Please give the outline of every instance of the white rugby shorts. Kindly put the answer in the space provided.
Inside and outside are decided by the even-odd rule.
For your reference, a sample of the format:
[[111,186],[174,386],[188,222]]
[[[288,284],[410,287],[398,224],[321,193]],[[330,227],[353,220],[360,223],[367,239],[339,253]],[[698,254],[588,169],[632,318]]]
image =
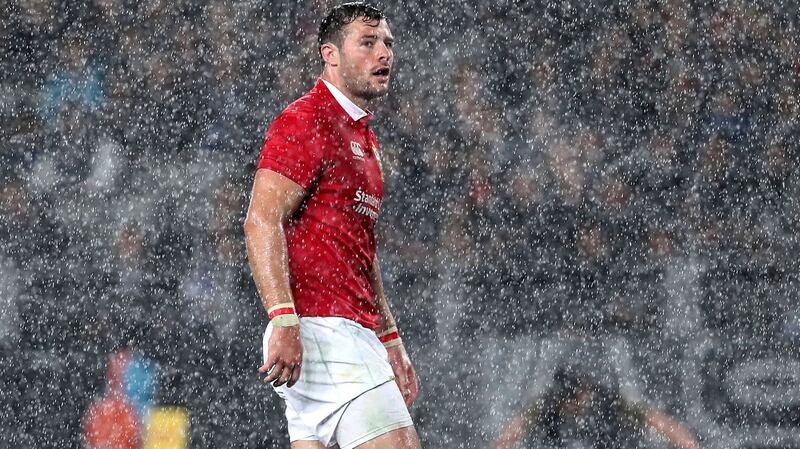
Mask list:
[[[328,447],[338,444],[341,449],[349,449],[392,430],[412,425],[411,419],[399,390],[396,385],[386,350],[374,332],[349,319],[337,317],[300,317],[300,329],[304,352],[300,378],[290,389],[284,385],[274,389],[285,402],[290,441],[315,440]],[[273,328],[271,322],[266,329],[263,340],[263,355],[265,361],[268,356],[268,342]]]

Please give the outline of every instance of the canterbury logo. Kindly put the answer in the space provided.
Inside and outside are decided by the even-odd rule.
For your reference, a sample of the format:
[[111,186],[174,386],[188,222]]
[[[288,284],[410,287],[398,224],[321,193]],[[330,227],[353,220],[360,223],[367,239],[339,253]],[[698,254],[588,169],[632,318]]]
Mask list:
[[365,155],[361,146],[359,143],[355,141],[351,141],[350,146],[351,150],[353,154],[356,158],[363,159]]

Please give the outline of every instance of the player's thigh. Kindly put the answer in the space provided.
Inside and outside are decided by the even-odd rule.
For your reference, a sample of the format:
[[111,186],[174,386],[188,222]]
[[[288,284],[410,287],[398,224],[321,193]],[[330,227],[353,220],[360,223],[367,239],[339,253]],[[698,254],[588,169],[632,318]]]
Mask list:
[[418,436],[414,426],[408,426],[390,431],[364,443],[356,447],[356,449],[421,449]]
[[[413,428],[412,420],[396,382],[389,381],[362,394],[349,402],[340,419],[336,431],[336,440],[342,449],[352,449],[362,446],[365,442],[377,440],[382,441],[380,437],[395,430],[409,427]],[[391,445],[385,446],[367,446],[365,447],[412,448],[416,446],[398,445]],[[397,438],[391,438],[386,441],[395,441]]]
[[339,449],[337,444],[330,448],[326,448],[322,443],[318,441],[308,440],[298,440],[291,443],[291,449]]

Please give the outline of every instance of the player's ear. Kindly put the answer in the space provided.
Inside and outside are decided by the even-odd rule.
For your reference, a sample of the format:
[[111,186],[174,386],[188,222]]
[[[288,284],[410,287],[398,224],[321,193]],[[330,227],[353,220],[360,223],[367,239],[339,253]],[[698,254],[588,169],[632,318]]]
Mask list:
[[320,48],[320,53],[325,63],[334,67],[339,65],[339,51],[337,47],[332,43],[329,42],[324,44]]

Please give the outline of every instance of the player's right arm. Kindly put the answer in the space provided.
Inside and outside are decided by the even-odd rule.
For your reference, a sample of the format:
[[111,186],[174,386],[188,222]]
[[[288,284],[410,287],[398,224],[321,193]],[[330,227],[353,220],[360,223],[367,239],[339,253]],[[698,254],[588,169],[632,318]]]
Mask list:
[[[279,304],[293,303],[289,279],[288,256],[285,229],[289,219],[301,204],[306,194],[305,189],[288,178],[274,171],[267,169],[259,169],[256,174],[244,227],[248,258],[254,280],[264,306],[267,310]],[[274,382],[275,387],[286,383],[290,387],[299,379],[303,353],[299,325],[281,327],[275,326],[268,342],[268,352],[267,361],[258,369],[262,373],[267,373],[264,382]]]
[[536,400],[530,407],[515,414],[506,424],[501,430],[498,436],[492,445],[492,449],[514,449],[518,448],[534,426],[538,419],[537,417],[543,404],[541,400]]
[[643,410],[644,418],[644,425],[649,428],[665,437],[670,442],[672,446],[678,449],[700,449],[700,445],[698,441],[689,429],[676,419],[657,409],[652,407],[648,407]]
[[492,446],[493,449],[513,449],[517,448],[529,430],[529,424],[527,415],[523,412],[514,416],[503,428]]

